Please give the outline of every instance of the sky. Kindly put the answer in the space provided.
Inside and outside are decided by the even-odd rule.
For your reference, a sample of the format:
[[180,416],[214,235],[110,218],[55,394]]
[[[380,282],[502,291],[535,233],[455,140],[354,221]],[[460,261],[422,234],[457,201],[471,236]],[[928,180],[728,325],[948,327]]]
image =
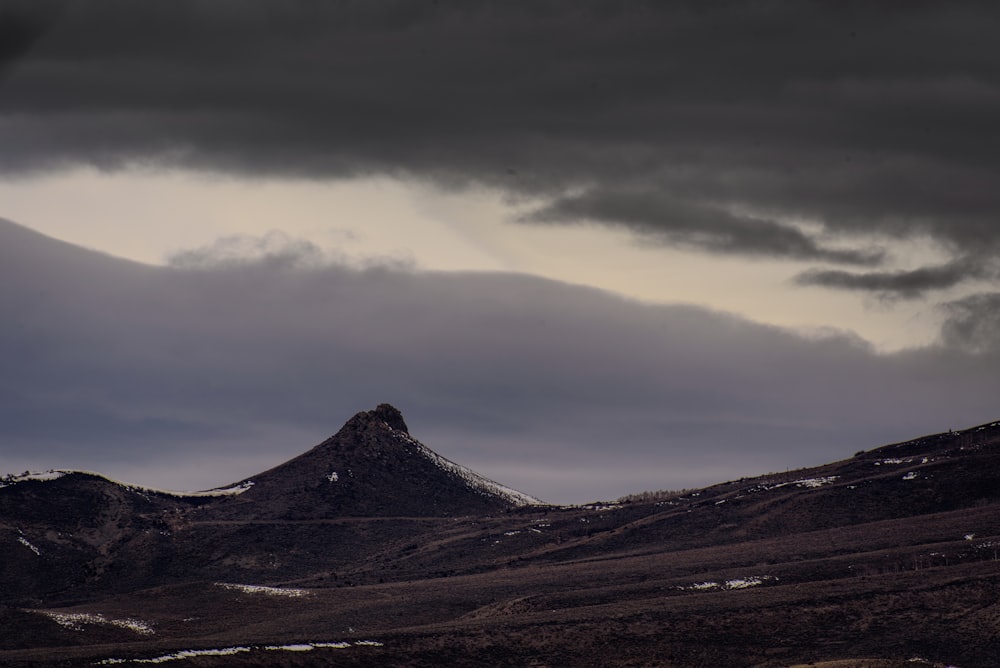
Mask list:
[[1000,127],[1000,11],[988,3],[755,2],[429,1],[185,0],[164,4],[111,1],[6,0],[0,14],[0,472],[77,467],[160,488],[199,489],[225,485],[275,465],[322,441],[354,413],[387,401],[401,409],[414,436],[444,456],[548,502],[579,503],[647,490],[687,488],[850,457],[856,450],[1000,419],[1000,227]]

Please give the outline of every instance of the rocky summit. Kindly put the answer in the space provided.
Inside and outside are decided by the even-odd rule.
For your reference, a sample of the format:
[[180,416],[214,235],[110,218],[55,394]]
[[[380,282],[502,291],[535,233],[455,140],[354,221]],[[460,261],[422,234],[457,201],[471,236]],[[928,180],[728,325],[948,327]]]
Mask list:
[[1000,422],[867,450],[823,466],[726,482],[698,490],[638,493],[620,500],[568,507],[548,506],[442,458],[411,436],[399,411],[385,404],[353,416],[335,435],[281,466],[221,488],[185,495],[146,489],[87,472],[53,471],[5,476],[0,482],[0,666],[79,666],[160,663],[182,666],[470,665],[633,666],[836,666],[842,668],[984,667],[1000,665],[996,620],[1000,614]]

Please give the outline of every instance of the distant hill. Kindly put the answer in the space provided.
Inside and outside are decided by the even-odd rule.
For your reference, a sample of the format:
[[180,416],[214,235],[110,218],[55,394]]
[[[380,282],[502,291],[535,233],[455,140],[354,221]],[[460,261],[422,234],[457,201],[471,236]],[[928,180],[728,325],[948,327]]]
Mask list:
[[871,667],[1000,665],[1000,560],[1000,422],[884,446],[823,466],[732,481],[651,501],[551,507],[445,460],[411,437],[400,411],[385,404],[353,416],[335,435],[287,463],[225,487],[189,495],[146,489],[85,472],[53,471],[0,479],[0,666],[90,665],[134,659],[200,666],[269,665],[386,665],[779,666],[820,664]]

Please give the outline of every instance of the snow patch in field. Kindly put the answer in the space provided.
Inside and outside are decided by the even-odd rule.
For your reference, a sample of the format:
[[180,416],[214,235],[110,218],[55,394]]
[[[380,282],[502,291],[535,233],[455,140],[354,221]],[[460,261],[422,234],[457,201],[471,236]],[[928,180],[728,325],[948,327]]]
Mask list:
[[721,582],[711,581],[707,581],[684,586],[679,586],[678,589],[690,591],[700,591],[731,590],[744,589],[759,586],[766,582],[779,580],[776,576],[764,575],[762,576],[753,576],[728,580]]
[[253,651],[251,647],[239,646],[214,649],[188,650],[184,650],[174,653],[146,659],[127,659],[113,658],[105,659],[99,662],[100,665],[106,665],[132,663],[149,664],[165,663],[169,661],[180,660],[204,656],[228,656],[240,653]]
[[98,613],[64,613],[48,611],[35,611],[48,617],[63,627],[76,631],[83,631],[85,625],[98,625],[118,627],[143,635],[152,635],[156,633],[149,624],[141,620],[130,618],[117,619],[105,617]]
[[[907,663],[914,663],[929,666],[940,665],[942,664],[935,664],[928,660],[924,659],[920,657],[913,657],[909,659],[908,658]],[[949,664],[943,668],[957,668],[959,667]]]
[[292,598],[310,596],[311,591],[303,589],[274,587],[259,585],[254,585],[230,583],[223,583],[219,582],[215,585],[230,590],[238,591],[251,594],[262,594],[275,596],[294,597]]
[[725,581],[724,588],[729,589],[743,589],[762,585],[765,581],[772,580],[776,580],[777,578],[773,576],[761,576],[759,577],[754,577],[729,580]]
[[902,480],[913,480],[917,478],[917,476],[916,472],[907,472],[902,478]]
[[305,652],[317,649],[344,649],[352,647],[382,647],[384,643],[368,640],[352,642],[321,642],[280,645],[252,646],[237,646],[222,648],[185,650],[150,658],[110,658],[100,661],[98,665],[137,664],[157,664],[205,656],[229,656],[256,650],[271,651]]

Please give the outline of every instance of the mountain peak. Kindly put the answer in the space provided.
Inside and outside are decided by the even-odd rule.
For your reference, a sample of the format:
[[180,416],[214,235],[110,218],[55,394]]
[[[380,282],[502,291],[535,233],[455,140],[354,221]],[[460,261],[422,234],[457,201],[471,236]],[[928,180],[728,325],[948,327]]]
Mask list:
[[387,403],[382,403],[373,410],[369,411],[363,411],[357,414],[353,419],[366,422],[371,421],[377,421],[386,423],[392,429],[409,434],[408,428],[404,420],[401,412],[393,406]]
[[399,409],[390,404],[379,404],[374,410],[358,412],[349,420],[344,425],[330,440],[342,438],[351,438],[352,433],[356,437],[368,432],[372,438],[379,438],[378,434],[385,432],[387,426],[390,431],[395,431],[409,436],[410,431]]
[[412,516],[450,516],[488,514],[516,506],[538,504],[539,500],[488,479],[437,454],[411,436],[400,411],[384,402],[372,410],[357,413],[335,434],[300,456],[240,483],[248,488],[238,503],[219,506],[219,513],[300,519],[337,517]]

